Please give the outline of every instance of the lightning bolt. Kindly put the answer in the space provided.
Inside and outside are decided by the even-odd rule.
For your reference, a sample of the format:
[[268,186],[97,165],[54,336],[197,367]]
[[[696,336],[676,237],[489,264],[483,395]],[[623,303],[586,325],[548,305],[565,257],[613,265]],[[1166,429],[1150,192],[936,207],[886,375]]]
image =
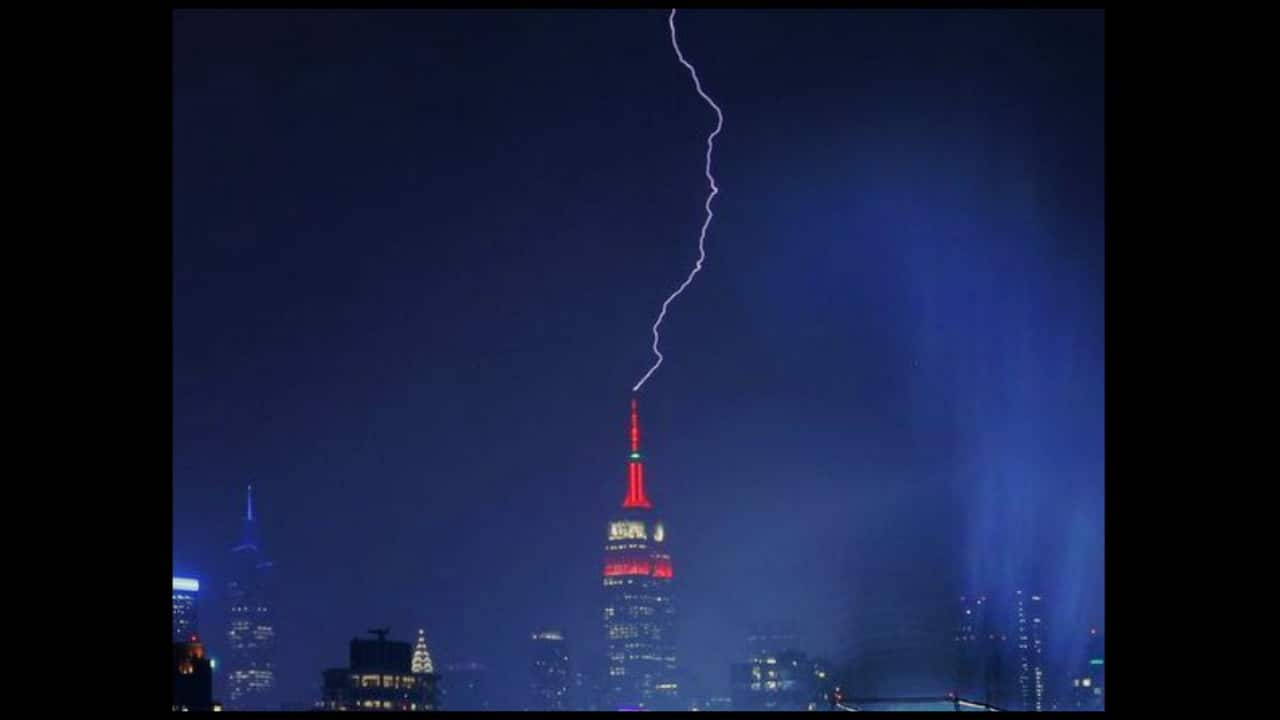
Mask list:
[[711,162],[715,137],[722,131],[723,117],[720,107],[703,90],[696,69],[685,58],[677,42],[675,23],[676,9],[672,9],[668,19],[672,45],[679,61],[691,74],[696,91],[711,107],[717,115],[717,125],[707,138],[705,174],[710,186],[710,191],[705,203],[706,218],[702,226],[699,238],[699,257],[693,269],[685,280],[664,302],[657,319],[652,328],[653,338],[653,351],[657,358],[655,363],[633,388],[633,392],[637,392],[662,363],[664,358],[659,348],[660,335],[659,330],[671,302],[677,297],[690,285],[697,273],[701,270],[706,257],[705,248],[706,233],[713,216],[710,203],[720,191],[711,172]]

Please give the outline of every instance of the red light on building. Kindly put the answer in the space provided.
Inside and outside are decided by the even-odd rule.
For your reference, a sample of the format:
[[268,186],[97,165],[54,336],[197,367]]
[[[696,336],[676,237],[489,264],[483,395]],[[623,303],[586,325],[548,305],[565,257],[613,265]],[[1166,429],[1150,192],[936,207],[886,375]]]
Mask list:
[[[630,409],[627,487],[622,505],[623,511],[610,519],[603,565],[605,641],[609,651],[609,672],[615,696],[609,704],[618,709],[635,708],[654,709],[658,702],[674,702],[675,683],[664,679],[675,672],[674,617],[669,603],[674,583],[671,557],[667,551],[667,533],[646,493],[637,400],[633,395]],[[650,679],[664,678],[650,687]]]
[[645,494],[643,475],[643,465],[639,462],[634,461],[629,464],[629,485],[628,494],[623,504],[623,508],[638,508],[651,509],[652,505]]
[[651,571],[650,563],[646,561],[622,561],[620,562],[613,562],[606,564],[603,575],[607,577],[616,576],[649,575]]

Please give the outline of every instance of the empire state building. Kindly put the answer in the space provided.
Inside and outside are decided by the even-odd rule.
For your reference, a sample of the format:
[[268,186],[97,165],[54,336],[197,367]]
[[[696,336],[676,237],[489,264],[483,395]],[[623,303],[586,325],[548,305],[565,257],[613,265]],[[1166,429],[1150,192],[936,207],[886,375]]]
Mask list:
[[603,572],[604,606],[603,615],[607,649],[608,681],[612,704],[619,709],[673,709],[678,694],[674,637],[675,612],[672,602],[673,565],[666,544],[666,531],[646,494],[637,403],[633,398],[630,419],[630,451],[628,459],[628,489],[620,509],[608,526]]

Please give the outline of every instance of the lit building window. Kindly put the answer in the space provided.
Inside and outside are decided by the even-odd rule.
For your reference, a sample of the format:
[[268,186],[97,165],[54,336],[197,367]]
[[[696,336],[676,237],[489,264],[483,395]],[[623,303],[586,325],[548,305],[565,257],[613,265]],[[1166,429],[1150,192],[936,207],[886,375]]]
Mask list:
[[[630,539],[646,539],[647,536],[644,523],[636,521],[618,521],[610,524],[609,535],[609,540]],[[640,547],[634,544],[628,544],[628,547]]]

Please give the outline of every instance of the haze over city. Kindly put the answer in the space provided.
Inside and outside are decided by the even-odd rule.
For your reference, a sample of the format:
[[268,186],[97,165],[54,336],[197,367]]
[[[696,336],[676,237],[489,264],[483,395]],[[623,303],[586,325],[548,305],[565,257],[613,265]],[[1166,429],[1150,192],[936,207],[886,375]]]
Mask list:
[[1075,669],[1089,661],[1090,636],[1104,633],[1104,272],[1103,15],[1101,11],[679,10],[679,46],[724,117],[711,164],[718,187],[700,271],[661,322],[662,365],[633,393],[654,362],[652,329],[660,307],[695,267],[708,192],[706,142],[718,120],[673,52],[668,10],[453,11],[181,10],[173,18],[173,576],[199,579],[199,636],[216,662],[213,693],[224,700],[233,592],[252,484],[256,553],[272,562],[273,709],[311,707],[324,695],[322,672],[348,666],[350,640],[385,626],[393,639],[413,644],[422,628],[435,665],[484,663],[492,709],[528,708],[532,634],[555,628],[577,668],[603,666],[610,651],[604,622],[606,545],[630,492],[632,399],[637,400],[644,484],[673,571],[667,583],[681,699],[730,696],[730,664],[748,662],[747,636],[762,626],[785,627],[857,697],[941,696],[956,689],[956,630],[961,597],[1042,595],[1046,666],[1058,708],[1067,710]]

